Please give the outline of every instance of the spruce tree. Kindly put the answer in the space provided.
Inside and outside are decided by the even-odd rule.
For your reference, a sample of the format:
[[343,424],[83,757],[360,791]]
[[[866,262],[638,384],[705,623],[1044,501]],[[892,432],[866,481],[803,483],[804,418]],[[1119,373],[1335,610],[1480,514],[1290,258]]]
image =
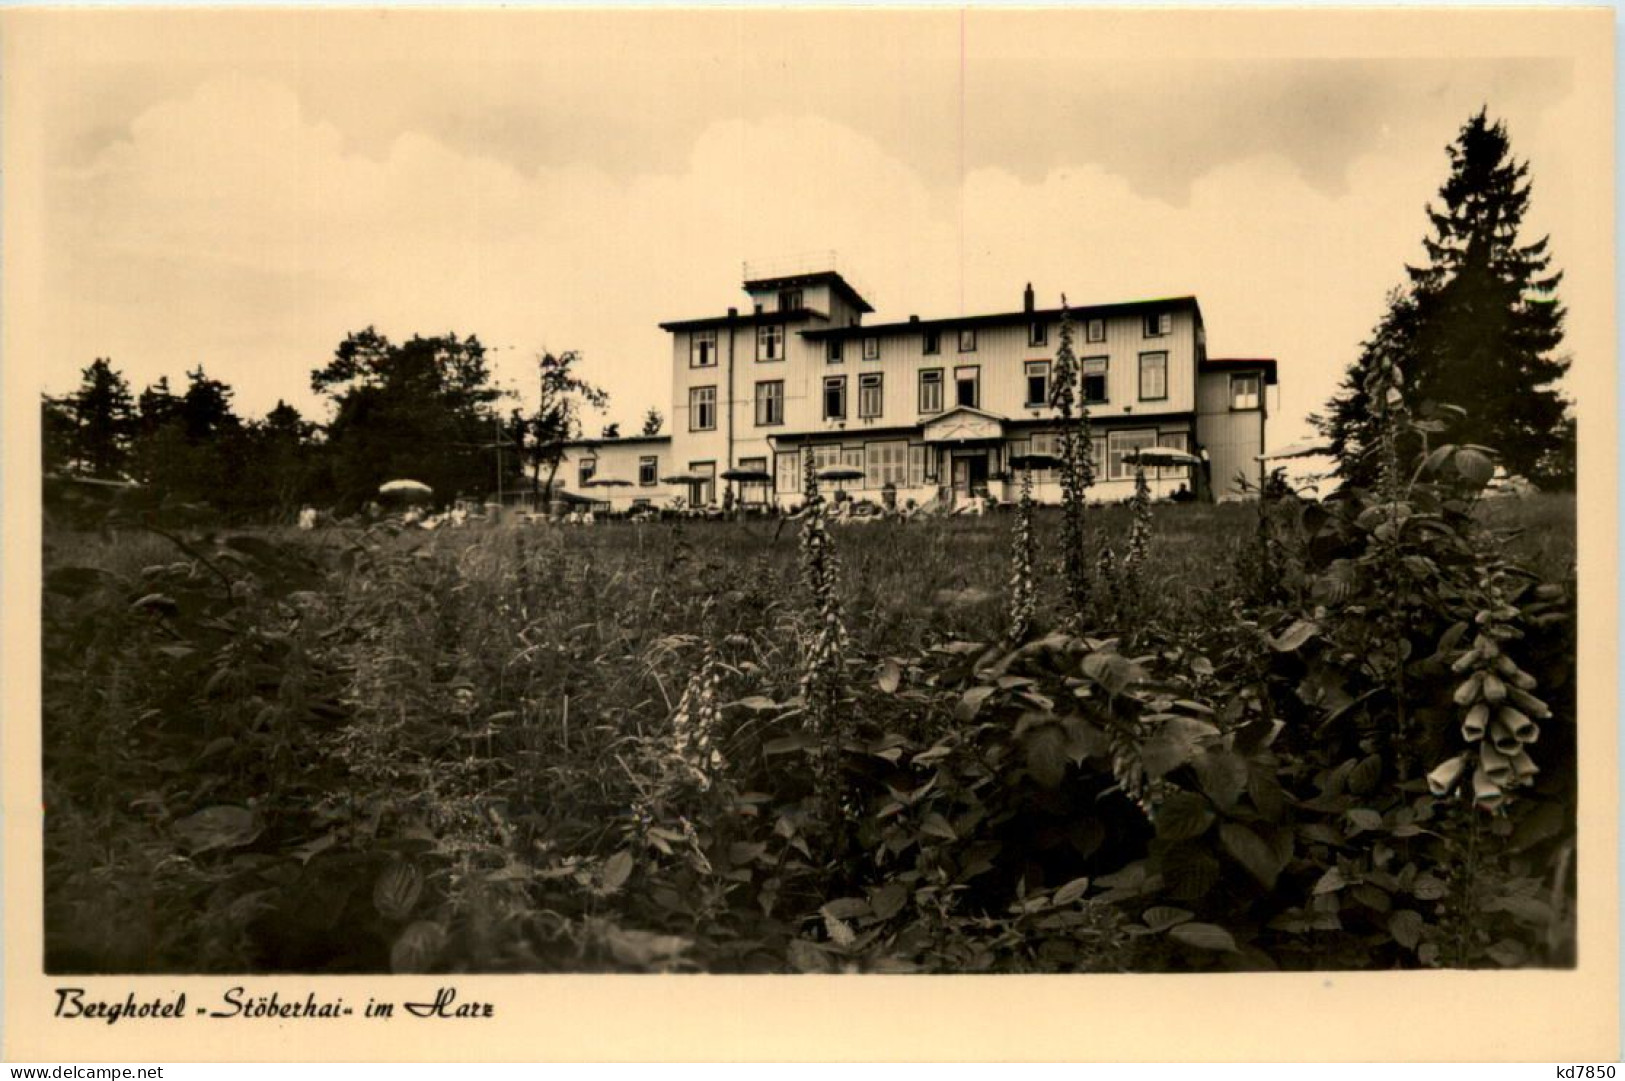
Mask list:
[[1439,191],[1440,205],[1427,207],[1432,232],[1424,241],[1429,261],[1422,267],[1408,267],[1409,287],[1390,296],[1390,307],[1323,416],[1312,418],[1339,455],[1339,474],[1354,483],[1368,483],[1374,471],[1367,411],[1360,390],[1369,367],[1385,356],[1398,362],[1405,374],[1407,406],[1425,416],[1430,403],[1448,403],[1466,410],[1442,438],[1492,447],[1509,473],[1548,482],[1563,473],[1566,404],[1553,385],[1567,369],[1567,359],[1557,354],[1565,312],[1555,296],[1562,274],[1552,270],[1547,238],[1520,244],[1519,230],[1530,201],[1528,165],[1513,158],[1505,126],[1482,111],[1470,118],[1448,150],[1452,173]]
[[107,358],[97,358],[90,367],[83,370],[81,387],[66,400],[73,423],[73,434],[69,442],[69,457],[78,470],[90,476],[105,479],[117,479],[122,476],[127,462],[134,425],[133,401],[128,384]]

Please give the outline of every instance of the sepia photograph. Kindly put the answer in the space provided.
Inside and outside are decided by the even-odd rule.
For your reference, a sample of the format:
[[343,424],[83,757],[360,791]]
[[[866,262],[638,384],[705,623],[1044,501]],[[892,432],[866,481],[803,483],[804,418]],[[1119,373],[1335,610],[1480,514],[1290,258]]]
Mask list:
[[[1275,46],[1202,45],[1176,13],[979,10],[62,11],[8,23],[36,58],[4,103],[25,159],[27,294],[8,305],[8,396],[27,399],[27,463],[37,489],[38,745],[28,758],[40,891],[34,935],[45,977],[431,977],[538,974],[1063,976],[1575,970],[1585,924],[1616,924],[1581,885],[1614,875],[1581,859],[1583,729],[1613,729],[1613,650],[1581,656],[1582,607],[1612,603],[1613,541],[1582,556],[1581,521],[1615,512],[1582,486],[1580,443],[1613,448],[1612,215],[1594,199],[1613,130],[1563,13],[1357,54],[1334,48],[1336,15]],[[1552,24],[1566,45],[1520,48],[1521,27]],[[1213,20],[1244,33],[1260,12]]]

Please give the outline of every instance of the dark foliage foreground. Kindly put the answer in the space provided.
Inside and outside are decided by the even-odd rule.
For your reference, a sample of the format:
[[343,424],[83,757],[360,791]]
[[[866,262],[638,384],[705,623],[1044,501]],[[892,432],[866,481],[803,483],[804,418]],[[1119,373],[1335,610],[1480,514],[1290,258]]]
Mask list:
[[[831,531],[817,514],[781,537],[750,523],[315,534],[51,536],[44,599],[47,958],[51,971],[705,971],[1020,972],[1570,965],[1574,940],[1574,644],[1569,566],[1519,567],[1511,532],[1477,524],[1474,454],[1446,447],[1398,494],[1309,502],[1279,491],[1257,507],[1173,507],[1090,511],[1095,560],[1084,632],[1062,632],[1068,590],[1053,579],[1055,521],[1041,514],[1011,583],[1006,522],[881,524]],[[1572,502],[1533,500],[1512,513],[1537,555],[1572,536]],[[1008,634],[1011,595],[1023,597],[1025,634]]]

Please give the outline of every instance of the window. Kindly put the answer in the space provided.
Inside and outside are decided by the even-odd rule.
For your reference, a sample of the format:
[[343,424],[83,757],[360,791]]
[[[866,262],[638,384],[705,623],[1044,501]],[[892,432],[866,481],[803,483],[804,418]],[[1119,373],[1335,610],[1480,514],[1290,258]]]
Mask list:
[[959,331],[958,342],[958,351],[962,353],[976,351],[977,346],[976,341],[976,331],[973,329],[963,329]]
[[864,469],[869,487],[882,488],[888,483],[900,488],[908,485],[909,446],[906,441],[869,442],[865,447],[865,462]]
[[654,456],[645,456],[639,458],[638,473],[638,482],[640,486],[648,487],[656,485],[658,481],[658,458]]
[[716,494],[716,461],[689,462],[689,472],[704,478],[690,486],[695,495],[697,505],[708,505],[715,502]]
[[1109,359],[1105,357],[1089,357],[1082,360],[1082,370],[1083,399],[1085,404],[1098,404],[1108,401],[1108,373]]
[[1108,432],[1107,471],[1107,479],[1113,481],[1133,478],[1136,466],[1123,460],[1125,454],[1133,450],[1157,445],[1157,432],[1153,429],[1117,431]]
[[862,343],[863,355],[863,360],[878,360],[880,353],[879,342],[878,337],[872,336],[864,338]]
[[[745,503],[759,504],[766,503],[769,481],[739,482],[740,500]],[[742,470],[754,471],[767,474],[767,457],[748,457],[740,459],[739,465]]]
[[940,353],[941,347],[941,335],[939,330],[924,330],[922,337],[922,352],[927,355],[935,355]]
[[801,468],[801,455],[799,451],[780,452],[775,453],[775,489],[781,494],[793,493],[801,490],[803,483]]
[[1254,410],[1260,407],[1260,378],[1256,373],[1231,375],[1230,381],[1231,410]]
[[757,427],[782,425],[784,421],[784,382],[781,380],[756,382],[755,399],[755,423]]
[[860,376],[859,386],[860,394],[858,412],[859,418],[872,419],[880,417],[883,412],[883,376],[879,373],[867,373]]
[[[1183,451],[1188,451],[1188,435],[1184,432],[1165,432],[1158,435],[1157,446]],[[1190,465],[1169,465],[1158,468],[1157,473],[1161,479],[1189,480]]]
[[941,412],[943,408],[943,369],[922,369],[919,374],[918,399],[918,411],[922,414],[932,414]]
[[782,325],[768,324],[757,328],[757,361],[779,361],[783,359],[783,347],[784,329]]
[[812,448],[815,472],[842,464],[842,449],[839,444],[818,446]]
[[784,290],[779,293],[779,310],[784,311],[792,311],[803,307],[803,295],[801,290]]
[[1157,337],[1166,336],[1171,333],[1171,313],[1165,312],[1147,314],[1144,319],[1144,337]]
[[690,388],[689,396],[689,431],[707,431],[714,430],[716,426],[716,386],[701,386]]
[[914,487],[923,487],[927,482],[928,476],[933,474],[931,468],[932,448],[922,444],[911,444],[909,448],[909,486]]
[[841,363],[843,360],[843,342],[839,339],[830,339],[827,344],[827,361],[830,363]]
[[846,378],[842,376],[825,378],[823,388],[823,419],[828,420],[835,419],[842,420],[846,419]]
[[956,391],[955,395],[956,407],[979,408],[979,367],[961,367],[955,369]]
[[1040,322],[1033,322],[1029,328],[1029,346],[1042,346],[1047,344],[1047,324]]
[[1140,378],[1139,395],[1140,400],[1160,400],[1168,398],[1167,381],[1167,362],[1168,354],[1164,352],[1139,354],[1139,374]]
[[1102,319],[1089,319],[1086,324],[1086,341],[1090,343],[1099,343],[1106,341],[1106,321]]
[[1031,361],[1025,363],[1026,389],[1026,407],[1031,408],[1039,408],[1048,404],[1050,388],[1050,361]]
[[596,474],[597,461],[595,457],[585,457],[580,459],[578,468],[579,476],[579,487],[585,488]]
[[[854,447],[843,447],[841,451],[840,463],[847,468],[863,472],[865,458],[863,446]],[[870,487],[866,482],[859,485],[861,487]]]
[[[1035,432],[1018,453],[1041,454],[1059,458],[1061,451],[1059,432]],[[1056,477],[1056,470],[1052,468],[1033,469],[1033,478],[1036,483],[1052,482]]]
[[717,360],[717,333],[714,329],[693,332],[690,339],[691,350],[690,366],[695,368],[716,366]]
[[1091,442],[1091,462],[1097,475],[1102,475],[1106,465],[1107,455],[1107,445],[1105,437],[1092,437]]

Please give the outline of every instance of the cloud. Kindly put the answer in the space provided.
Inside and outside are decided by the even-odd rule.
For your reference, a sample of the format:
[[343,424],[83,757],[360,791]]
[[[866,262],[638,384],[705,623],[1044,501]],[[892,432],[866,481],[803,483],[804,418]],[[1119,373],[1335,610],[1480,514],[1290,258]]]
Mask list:
[[[684,153],[643,171],[625,165],[636,153],[538,155],[525,165],[493,145],[447,137],[435,127],[398,126],[386,141],[359,141],[281,79],[239,74],[211,78],[150,105],[94,154],[63,159],[50,176],[46,297],[54,385],[68,383],[93,356],[108,355],[139,384],[201,364],[237,388],[240,407],[258,414],[283,397],[309,409],[308,378],[346,333],[374,323],[387,334],[474,332],[494,348],[498,376],[527,388],[536,350],[579,348],[615,402],[610,416],[632,424],[651,403],[669,411],[669,345],[658,321],[716,313],[745,299],[738,291],[741,260],[834,248],[870,289],[883,318],[1013,309],[1029,279],[1049,303],[1064,289],[1075,304],[1191,292],[1202,301],[1215,354],[1279,356],[1283,366],[1276,441],[1297,437],[1303,414],[1321,404],[1419,247],[1423,204],[1447,171],[1442,148],[1465,115],[1460,87],[1432,103],[1435,123],[1409,123],[1357,92],[1334,108],[1304,110],[1328,123],[1330,141],[1358,127],[1352,147],[1318,164],[1305,126],[1260,113],[1255,137],[1230,141],[1219,124],[1205,151],[1154,121],[1189,96],[1184,91],[1137,115],[1124,94],[1138,80],[1119,71],[1095,114],[1119,101],[1124,113],[1101,138],[1063,102],[1028,103],[1048,117],[1042,131],[1078,130],[1080,150],[1041,167],[1012,141],[980,147],[962,182],[944,183],[916,142],[877,135],[878,127],[802,110],[708,120],[688,134]],[[1189,153],[1178,198],[1141,174]],[[1089,149],[1140,132],[1135,162]],[[1253,86],[1250,109],[1302,82],[1285,78]],[[1558,259],[1566,224],[1560,216],[1530,223],[1558,233]],[[640,129],[608,125],[599,140]]]

